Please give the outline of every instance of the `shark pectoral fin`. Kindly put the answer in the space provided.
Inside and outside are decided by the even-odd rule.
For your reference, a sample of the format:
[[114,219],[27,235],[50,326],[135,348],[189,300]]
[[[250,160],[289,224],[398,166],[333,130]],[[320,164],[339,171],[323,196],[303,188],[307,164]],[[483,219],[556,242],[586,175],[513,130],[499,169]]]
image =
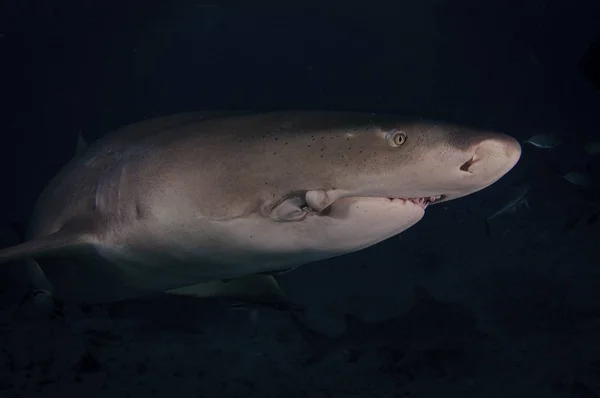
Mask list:
[[329,192],[321,190],[311,190],[306,192],[305,197],[306,202],[310,208],[317,212],[321,212],[333,203],[338,197],[332,197]]
[[203,298],[215,298],[232,299],[243,304],[259,304],[278,309],[293,309],[294,306],[290,303],[273,276],[267,275],[252,275],[234,279],[224,282],[219,280],[211,281],[175,289],[169,290],[166,293],[170,294]]
[[57,231],[51,234],[44,236],[40,236],[26,242],[0,250],[0,263],[3,263],[38,256],[47,256],[71,250],[92,244],[96,241],[97,226],[97,219],[94,215],[84,214],[80,214],[67,222]]
[[279,203],[270,211],[269,216],[273,219],[277,221],[300,221],[304,219],[308,213],[306,207],[306,203],[303,198],[298,196],[294,196],[285,199]]

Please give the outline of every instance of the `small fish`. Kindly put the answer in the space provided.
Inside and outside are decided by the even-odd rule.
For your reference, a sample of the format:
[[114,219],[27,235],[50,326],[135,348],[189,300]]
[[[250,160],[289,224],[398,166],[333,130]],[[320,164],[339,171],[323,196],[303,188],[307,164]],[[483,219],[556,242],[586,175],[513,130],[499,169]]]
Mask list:
[[589,188],[593,186],[593,182],[587,174],[585,174],[578,172],[569,172],[563,176],[564,179],[573,184],[584,188]]
[[490,222],[496,218],[506,214],[511,214],[516,212],[523,208],[529,210],[529,204],[527,198],[529,191],[530,187],[528,184],[524,184],[515,188],[515,194],[512,199],[508,202],[501,208],[497,211],[485,219],[485,229],[487,237],[491,237],[491,229]]
[[600,141],[592,141],[594,142],[590,142],[584,146],[584,151],[589,154],[594,155],[596,155],[600,153]]
[[538,134],[540,135],[535,135],[531,137],[524,141],[524,142],[543,149],[549,149],[554,148],[562,144],[562,140],[557,136],[553,134]]

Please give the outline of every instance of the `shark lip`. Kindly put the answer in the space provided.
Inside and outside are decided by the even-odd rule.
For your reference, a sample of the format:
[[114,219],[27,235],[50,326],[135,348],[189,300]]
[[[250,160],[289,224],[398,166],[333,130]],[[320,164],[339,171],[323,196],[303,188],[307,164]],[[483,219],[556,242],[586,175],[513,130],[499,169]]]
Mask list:
[[405,202],[410,202],[419,206],[425,209],[429,206],[428,205],[434,202],[442,200],[445,198],[445,195],[437,195],[435,196],[424,197],[406,198],[388,198],[391,200],[397,199],[402,200]]

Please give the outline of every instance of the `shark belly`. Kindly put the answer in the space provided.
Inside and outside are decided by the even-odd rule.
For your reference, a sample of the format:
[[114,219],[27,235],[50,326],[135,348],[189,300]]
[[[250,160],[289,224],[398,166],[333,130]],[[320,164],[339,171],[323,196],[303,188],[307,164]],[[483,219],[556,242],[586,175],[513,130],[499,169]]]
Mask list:
[[93,245],[66,258],[59,258],[41,263],[44,272],[56,291],[65,297],[87,302],[109,302],[188,286],[209,281],[238,278],[261,273],[275,273],[306,264],[357,251],[380,242],[405,230],[420,220],[424,213],[420,207],[409,202],[377,198],[345,198],[337,201],[326,215],[311,215],[302,224],[274,222],[259,218],[250,218],[204,223],[200,231],[197,220],[191,225],[182,224],[177,228],[157,222],[150,222],[129,230],[130,236],[121,237],[119,243],[108,243]]

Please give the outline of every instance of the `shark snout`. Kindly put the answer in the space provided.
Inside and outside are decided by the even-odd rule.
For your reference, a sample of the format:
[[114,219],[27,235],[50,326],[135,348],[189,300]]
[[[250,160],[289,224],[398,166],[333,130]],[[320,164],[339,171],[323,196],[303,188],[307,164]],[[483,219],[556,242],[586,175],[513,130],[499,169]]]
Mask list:
[[502,176],[515,166],[519,159],[521,154],[521,146],[517,140],[507,135],[499,134],[494,134],[493,136],[484,138],[474,145],[471,150],[472,156],[459,168],[463,171],[477,176],[483,179],[490,179],[494,181]]

